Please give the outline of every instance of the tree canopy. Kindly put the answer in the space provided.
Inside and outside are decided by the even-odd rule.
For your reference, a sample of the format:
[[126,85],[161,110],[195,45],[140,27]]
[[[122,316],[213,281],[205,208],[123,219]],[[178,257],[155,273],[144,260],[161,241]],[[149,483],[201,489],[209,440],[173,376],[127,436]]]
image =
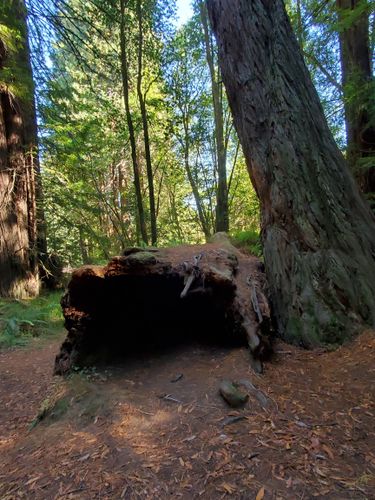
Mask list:
[[[257,198],[248,179],[244,158],[233,124],[218,66],[216,44],[205,12],[204,1],[193,2],[193,17],[183,25],[176,23],[176,3],[159,1],[111,3],[98,0],[40,1],[29,0],[27,4],[34,77],[36,82],[43,179],[50,251],[59,253],[71,264],[105,258],[129,244],[153,242],[162,245],[181,242],[200,242],[218,230],[228,229],[232,232],[259,230],[259,210]],[[332,3],[289,1],[287,8],[298,39],[317,89],[332,131],[339,145],[345,150],[344,92],[341,80],[339,35],[348,19],[341,21]]]

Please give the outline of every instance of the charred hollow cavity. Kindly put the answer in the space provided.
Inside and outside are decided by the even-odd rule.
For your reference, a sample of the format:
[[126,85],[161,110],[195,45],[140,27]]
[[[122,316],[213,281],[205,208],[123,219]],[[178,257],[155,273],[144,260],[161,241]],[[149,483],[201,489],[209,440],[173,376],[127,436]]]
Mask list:
[[231,307],[234,291],[226,289],[213,290],[199,286],[193,289],[183,298],[179,298],[184,286],[183,280],[177,276],[152,276],[142,277],[128,276],[112,278],[102,302],[91,312],[90,332],[84,336],[79,350],[81,363],[104,361],[105,362],[117,361],[128,354],[138,351],[150,351],[154,349],[195,341],[203,343],[219,343],[229,345],[245,344],[245,336],[235,330],[235,325]]

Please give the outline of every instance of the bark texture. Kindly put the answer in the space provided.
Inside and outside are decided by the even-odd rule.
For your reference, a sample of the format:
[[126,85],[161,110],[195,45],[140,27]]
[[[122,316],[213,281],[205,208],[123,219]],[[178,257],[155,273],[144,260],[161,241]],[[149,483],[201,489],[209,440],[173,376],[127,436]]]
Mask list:
[[280,335],[289,341],[309,346],[325,343],[340,343],[359,326],[375,324],[375,222],[368,205],[362,198],[351,174],[329,131],[318,96],[310,78],[281,0],[208,0],[207,3],[213,28],[218,40],[221,69],[236,127],[246,157],[250,175],[261,202],[262,222],[262,236],[265,263],[275,317]]
[[42,211],[37,212],[36,201],[41,192],[38,163],[36,153],[37,141],[35,112],[31,69],[26,26],[26,12],[22,0],[16,0],[8,6],[7,14],[17,21],[21,38],[18,42],[17,49],[10,54],[4,41],[0,41],[0,72],[5,66],[7,57],[12,57],[19,71],[25,78],[23,85],[28,87],[27,94],[21,98],[14,95],[5,82],[0,81],[0,296],[21,298],[33,296],[39,293],[38,256],[45,244],[45,235],[41,230]]
[[257,258],[243,255],[229,244],[228,240],[222,237],[219,242],[198,246],[185,246],[158,250],[154,249],[144,250],[137,248],[126,249],[123,256],[113,258],[106,267],[85,266],[74,273],[62,303],[68,335],[56,359],[55,372],[60,375],[69,372],[73,365],[83,366],[101,361],[112,361],[117,357],[123,357],[137,347],[142,350],[178,343],[193,339],[200,341],[209,340],[213,342],[220,340],[235,343],[248,343],[250,350],[252,367],[259,372],[262,368],[261,360],[269,353],[270,312],[265,292],[265,280],[262,264]]

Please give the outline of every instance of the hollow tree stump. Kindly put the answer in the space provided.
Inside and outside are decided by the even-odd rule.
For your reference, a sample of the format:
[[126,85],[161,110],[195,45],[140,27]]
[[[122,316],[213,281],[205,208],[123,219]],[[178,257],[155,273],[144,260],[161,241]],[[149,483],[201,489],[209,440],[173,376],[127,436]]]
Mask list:
[[249,344],[251,366],[257,371],[262,371],[262,360],[270,353],[270,309],[265,291],[265,278],[262,262],[256,257],[243,254],[230,244],[227,238],[219,233],[210,244],[195,246],[183,246],[159,249],[127,248],[122,256],[115,257],[105,266],[84,266],[74,272],[62,301],[62,306],[68,334],[56,358],[55,374],[66,374],[75,366],[81,367],[123,356],[132,349],[151,349],[155,345],[175,343],[193,335],[197,340],[218,339]]

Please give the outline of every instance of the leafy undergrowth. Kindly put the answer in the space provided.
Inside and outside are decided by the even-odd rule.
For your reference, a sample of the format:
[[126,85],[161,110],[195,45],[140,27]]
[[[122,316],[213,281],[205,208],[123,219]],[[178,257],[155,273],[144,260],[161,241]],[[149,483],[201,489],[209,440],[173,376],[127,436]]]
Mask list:
[[263,253],[262,247],[260,239],[259,231],[253,230],[248,230],[246,231],[240,231],[233,233],[230,237],[231,242],[234,246],[260,258],[262,257]]
[[[163,499],[167,498],[206,499],[310,499],[314,498],[340,500],[375,498],[375,431],[374,427],[375,333],[370,331],[334,352],[306,351],[280,343],[276,345],[277,354],[262,376],[255,376],[249,368],[247,349],[204,348],[192,345],[126,359],[122,365],[80,371],[64,379],[51,375],[58,342],[54,340],[42,349],[14,350],[0,353],[0,399],[3,403],[0,419],[0,498],[4,500],[19,499]],[[252,395],[244,408],[235,411],[229,408],[217,393],[222,378],[251,381],[258,389],[260,399]]]
[[36,298],[25,300],[20,300],[0,299],[0,349],[18,346],[26,345],[33,339],[53,335],[62,330],[62,315],[60,303],[61,295],[61,291],[58,292],[46,293]]

